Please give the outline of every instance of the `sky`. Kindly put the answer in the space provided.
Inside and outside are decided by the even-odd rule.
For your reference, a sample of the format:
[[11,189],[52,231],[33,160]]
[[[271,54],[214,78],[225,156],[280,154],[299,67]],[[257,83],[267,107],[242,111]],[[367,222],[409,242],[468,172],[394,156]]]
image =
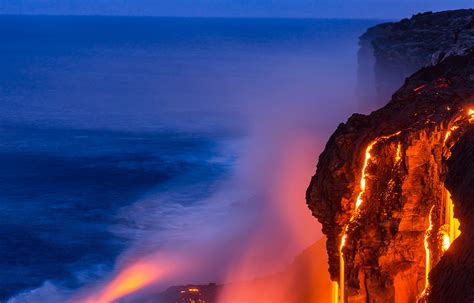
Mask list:
[[470,0],[0,0],[0,14],[38,14],[71,15],[116,15],[179,16],[208,17],[273,17],[322,18],[380,18],[385,19],[406,17],[419,12],[444,10],[474,7],[474,2]]

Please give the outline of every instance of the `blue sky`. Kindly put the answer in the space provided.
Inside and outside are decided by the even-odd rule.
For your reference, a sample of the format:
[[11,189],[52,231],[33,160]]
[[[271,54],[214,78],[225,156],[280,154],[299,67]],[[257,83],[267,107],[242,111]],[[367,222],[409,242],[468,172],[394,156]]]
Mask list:
[[419,12],[432,10],[433,11],[474,7],[473,0],[0,0],[0,14],[64,14],[93,15],[144,15],[167,16],[204,16],[261,17],[298,17],[347,18],[400,18]]

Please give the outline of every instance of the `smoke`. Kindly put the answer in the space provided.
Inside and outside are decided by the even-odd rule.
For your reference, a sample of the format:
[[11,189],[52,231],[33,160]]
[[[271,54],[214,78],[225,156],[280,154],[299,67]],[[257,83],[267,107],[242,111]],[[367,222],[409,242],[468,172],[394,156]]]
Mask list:
[[[139,295],[144,297],[170,285],[193,283],[207,284],[212,281],[227,283],[250,280],[283,270],[295,256],[322,236],[319,225],[306,207],[304,194],[309,180],[315,170],[316,156],[322,148],[327,136],[327,131],[322,125],[334,125],[338,115],[328,105],[315,112],[310,110],[314,101],[335,98],[332,89],[325,97],[321,92],[317,100],[299,90],[286,88],[285,94],[266,96],[260,104],[248,109],[249,132],[245,138],[236,139],[230,150],[226,149],[223,153],[237,153],[238,157],[233,166],[233,174],[216,185],[214,194],[190,206],[167,202],[167,194],[176,200],[176,196],[161,192],[136,203],[133,207],[122,210],[130,219],[148,227],[139,234],[127,235],[138,240],[133,248],[126,252],[118,263],[116,272],[98,286],[81,290],[89,298],[99,298],[129,272],[136,262],[144,258],[148,264],[153,264],[158,271],[165,265],[172,263],[172,268],[164,274],[156,276],[139,288]],[[264,286],[280,289],[282,295],[287,293],[279,279]],[[132,295],[125,298],[123,302],[135,302],[136,295],[131,291]],[[326,80],[327,88],[338,87]],[[316,268],[325,276],[327,268]],[[224,303],[229,302],[224,295],[220,300]],[[128,230],[119,231],[123,236],[128,234]],[[152,250],[160,253],[148,256]],[[93,300],[89,302],[109,302]],[[320,258],[325,259],[324,251]],[[256,283],[255,287],[264,287]],[[257,288],[249,292],[258,292]],[[351,110],[348,102],[347,110]]]
[[[115,269],[97,281],[84,281],[84,286],[73,293],[47,282],[40,288],[14,297],[8,303],[59,302],[145,302],[147,298],[172,285],[192,283],[229,283],[250,280],[284,270],[299,253],[322,237],[319,225],[305,205],[305,191],[316,165],[317,157],[332,130],[356,108],[353,96],[355,79],[356,43],[355,34],[316,55],[304,52],[281,58],[274,54],[253,60],[247,77],[238,90],[229,91],[228,104],[221,105],[214,100],[203,105],[206,111],[215,106],[217,115],[222,111],[246,136],[231,136],[220,140],[221,159],[212,159],[230,167],[230,174],[212,185],[212,194],[190,204],[185,202],[193,198],[196,184],[181,184],[149,194],[133,204],[120,210],[117,219],[127,221],[127,226],[118,225],[113,228],[116,235],[132,240],[133,244],[117,261]],[[272,281],[267,287],[274,290],[279,288],[283,297],[287,291],[278,279]],[[289,277],[287,287],[294,287],[294,280],[301,278],[296,274]],[[319,252],[323,264],[326,257],[324,252]],[[326,267],[317,270],[327,274]],[[210,82],[212,86],[226,84]],[[227,303],[224,295],[221,303]]]

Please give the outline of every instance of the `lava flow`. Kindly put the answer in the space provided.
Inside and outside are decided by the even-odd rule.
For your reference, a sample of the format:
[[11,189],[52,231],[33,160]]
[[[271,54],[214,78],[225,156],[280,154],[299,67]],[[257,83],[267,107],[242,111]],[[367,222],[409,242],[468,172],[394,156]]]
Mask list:
[[430,255],[429,242],[428,242],[430,234],[431,234],[433,226],[432,217],[433,210],[435,206],[436,205],[433,205],[430,210],[429,215],[429,226],[425,233],[424,241],[425,255],[425,284],[425,288],[423,292],[422,291],[422,296],[424,295],[429,286],[429,283],[428,276],[431,269],[430,264],[431,266]]
[[[364,161],[363,166],[361,173],[360,186],[360,191],[357,197],[356,201],[355,208],[351,217],[348,224],[344,227],[344,232],[341,238],[339,250],[340,266],[340,282],[332,282],[332,298],[333,302],[344,302],[345,298],[344,292],[345,278],[345,266],[343,253],[343,249],[345,245],[347,238],[347,233],[350,224],[354,222],[359,214],[359,209],[363,202],[362,198],[365,193],[367,184],[366,180],[367,174],[366,170],[370,160],[373,157],[371,153],[374,146],[382,141],[399,135],[402,132],[400,131],[393,134],[388,135],[379,137],[370,143],[366,149]],[[399,143],[397,147],[395,158],[397,164],[401,159],[401,144]]]
[[[459,237],[460,233],[459,229],[460,223],[454,216],[454,204],[451,198],[451,195],[445,187],[443,193],[444,217],[440,223],[441,226],[437,234],[439,244],[442,254],[448,250],[454,240]],[[432,235],[433,224],[432,219],[432,212],[435,206],[433,206],[430,211],[429,219],[430,225],[425,233],[424,244],[426,257],[425,272],[425,288],[421,294],[421,297],[425,296],[429,291],[430,286],[429,279],[429,274],[433,266],[431,258],[431,254],[429,246],[429,239]],[[460,129],[460,125],[454,125],[449,128],[445,135],[443,146],[447,147],[447,141],[450,139],[454,132]],[[467,109],[467,120],[470,124],[474,123],[474,109]],[[448,146],[448,152],[447,157],[449,157],[450,148]],[[460,119],[461,122],[464,119]]]
[[[424,68],[405,80],[404,85],[395,92],[387,104],[367,115],[354,114],[345,123],[341,123],[330,137],[319,158],[316,170],[307,190],[307,204],[313,215],[322,225],[322,229],[327,238],[327,245],[329,272],[334,282],[333,302],[435,302],[444,302],[451,297],[458,302],[471,301],[470,276],[470,252],[472,226],[463,222],[470,219],[471,164],[466,160],[471,158],[474,123],[474,83],[471,78],[474,71],[474,51],[464,56],[451,57],[435,66]],[[400,135],[385,139],[379,137],[401,131]],[[461,236],[454,214],[461,222]],[[424,298],[419,296],[428,285]],[[466,200],[467,207],[457,207]],[[413,92],[420,84],[425,87]],[[463,183],[467,175],[469,186]],[[451,269],[450,264],[455,264],[457,270]],[[460,195],[461,189],[469,196]],[[445,284],[455,280],[458,284]],[[452,202],[448,190],[453,194]]]

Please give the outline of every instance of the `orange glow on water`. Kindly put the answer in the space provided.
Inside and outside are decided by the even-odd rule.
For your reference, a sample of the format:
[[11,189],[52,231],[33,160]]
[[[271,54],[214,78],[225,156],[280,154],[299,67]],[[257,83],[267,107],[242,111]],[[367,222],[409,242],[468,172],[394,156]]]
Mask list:
[[111,303],[149,285],[154,282],[160,277],[162,273],[155,263],[143,262],[137,262],[121,272],[97,295],[85,300],[86,303]]

